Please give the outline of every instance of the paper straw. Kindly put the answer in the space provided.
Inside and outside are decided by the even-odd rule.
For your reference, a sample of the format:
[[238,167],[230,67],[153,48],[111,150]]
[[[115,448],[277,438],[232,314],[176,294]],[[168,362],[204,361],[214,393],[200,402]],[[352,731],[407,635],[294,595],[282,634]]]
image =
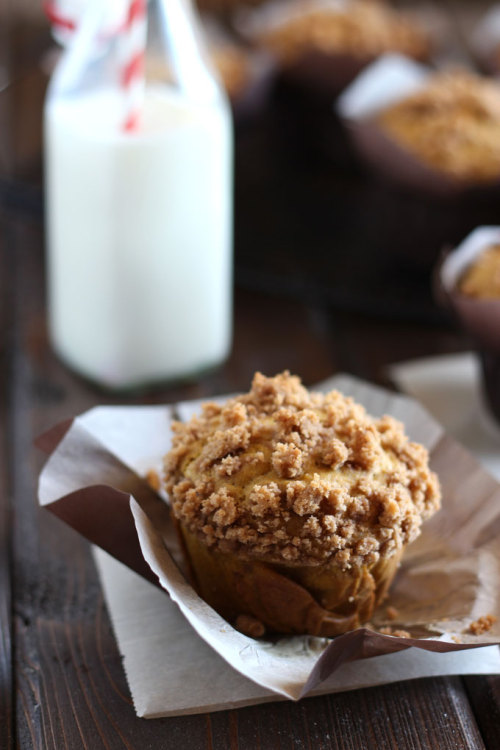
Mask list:
[[67,17],[60,13],[57,7],[57,3],[53,0],[45,0],[42,4],[43,11],[53,27],[57,30],[63,30],[66,32],[73,32],[76,28],[76,23],[74,19]]
[[125,113],[123,121],[123,130],[129,132],[137,129],[143,100],[145,83],[144,76],[145,49],[147,24],[146,19],[146,0],[130,0],[120,46],[123,63],[121,67],[120,78],[120,84],[125,96]]

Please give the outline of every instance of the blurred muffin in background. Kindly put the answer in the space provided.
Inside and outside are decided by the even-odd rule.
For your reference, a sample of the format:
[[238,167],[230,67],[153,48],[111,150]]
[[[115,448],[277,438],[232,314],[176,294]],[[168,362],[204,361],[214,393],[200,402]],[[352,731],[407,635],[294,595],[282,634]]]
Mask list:
[[475,347],[481,363],[483,388],[487,405],[500,425],[500,227],[480,227],[473,232],[453,251],[446,256],[439,270],[440,289],[463,327],[470,336]]
[[313,0],[300,2],[273,3],[255,11],[240,16],[237,28],[257,45],[264,48],[274,55],[285,76],[334,95],[344,88],[365,66],[384,53],[397,52],[417,60],[427,60],[431,52],[431,44],[429,36],[415,20],[373,0]]
[[434,74],[423,88],[382,111],[377,118],[377,123],[389,138],[429,168],[445,175],[455,181],[470,184],[484,184],[500,181],[500,86],[495,81],[464,71],[454,71]]
[[[405,187],[423,196],[449,198],[485,199],[487,191],[493,199],[500,186],[500,83],[493,79],[463,70],[434,71],[402,55],[385,55],[364,70],[338,99],[337,110],[359,156],[379,174],[389,178],[398,188]],[[482,222],[477,220],[464,229],[468,231]]]
[[500,300],[500,244],[494,244],[484,250],[464,272],[458,283],[458,288],[459,292],[469,297],[481,299],[493,299]]

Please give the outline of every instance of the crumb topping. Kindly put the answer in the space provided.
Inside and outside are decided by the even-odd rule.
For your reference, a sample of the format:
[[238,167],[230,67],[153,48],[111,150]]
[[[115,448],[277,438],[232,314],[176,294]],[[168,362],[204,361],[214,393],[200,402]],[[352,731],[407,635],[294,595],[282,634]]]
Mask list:
[[384,626],[386,627],[381,627],[378,631],[380,634],[389,635],[396,637],[405,638],[411,638],[411,634],[408,631],[400,629],[395,629],[389,626]]
[[475,635],[481,635],[491,630],[493,626],[497,621],[497,617],[491,614],[480,617],[475,621],[470,624],[466,632]]
[[407,439],[401,424],[389,416],[373,420],[360,405],[335,390],[325,395],[306,391],[297,377],[285,372],[272,378],[256,373],[249,393],[229,400],[223,407],[212,403],[204,404],[202,413],[186,423],[174,422],[172,448],[164,460],[165,480],[174,515],[192,532],[198,534],[208,546],[278,563],[316,565],[334,559],[342,569],[374,564],[382,557],[391,557],[419,534],[421,523],[439,508],[440,494],[437,478],[429,469],[427,450]]
[[145,477],[146,481],[151,488],[152,489],[157,492],[161,489],[161,478],[157,471],[152,469],[147,472]]
[[261,34],[260,41],[267,47],[285,64],[292,62],[302,54],[312,49],[328,54],[345,53],[362,58],[372,58],[389,51],[398,52],[417,59],[425,59],[429,56],[430,46],[427,36],[414,21],[395,11],[380,4],[365,0],[354,0],[342,8],[312,8],[306,12],[302,10],[281,21]]
[[458,288],[461,293],[468,296],[480,299],[500,299],[500,245],[493,245],[478,256],[476,260],[467,268],[459,282]]
[[386,607],[386,615],[389,620],[394,620],[398,619],[399,615],[399,614],[398,610],[394,607],[390,605]]
[[495,81],[462,71],[450,71],[432,76],[424,88],[383,111],[377,119],[386,132],[405,148],[426,164],[456,178],[484,182],[500,179],[500,87]]

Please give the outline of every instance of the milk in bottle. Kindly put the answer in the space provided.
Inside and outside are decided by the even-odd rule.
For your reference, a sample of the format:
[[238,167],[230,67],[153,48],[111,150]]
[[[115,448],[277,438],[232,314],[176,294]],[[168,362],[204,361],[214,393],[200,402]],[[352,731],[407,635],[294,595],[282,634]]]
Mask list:
[[[231,333],[232,139],[229,109],[224,94],[206,66],[185,0],[162,0],[148,5],[155,8],[155,22],[147,37],[155,58],[155,78],[141,81],[139,112],[134,128],[125,127],[127,95],[120,83],[120,66],[123,60],[122,32],[106,35],[96,22],[100,18],[98,10],[81,31],[94,41],[76,39],[54,78],[45,108],[45,154],[47,218],[47,257],[50,337],[57,353],[74,370],[108,388],[123,389],[192,376],[223,361],[228,353]],[[163,66],[158,64],[158,49],[169,45],[170,54]],[[86,43],[89,47],[84,70],[80,71]]]

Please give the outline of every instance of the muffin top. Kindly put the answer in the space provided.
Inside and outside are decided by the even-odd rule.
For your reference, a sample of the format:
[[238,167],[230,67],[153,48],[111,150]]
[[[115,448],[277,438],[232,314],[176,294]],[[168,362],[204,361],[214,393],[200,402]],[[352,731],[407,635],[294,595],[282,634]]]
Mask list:
[[175,518],[212,548],[270,562],[291,565],[318,565],[332,560],[343,569],[377,562],[381,556],[390,557],[418,535],[422,521],[439,508],[440,494],[437,478],[429,469],[427,449],[408,440],[400,423],[388,416],[373,420],[360,405],[335,390],[325,395],[306,391],[297,377],[285,372],[272,378],[256,373],[249,393],[229,400],[225,405],[204,404],[202,414],[185,423],[175,422],[172,448],[164,460],[165,480]]
[[297,56],[312,48],[327,54],[344,53],[363,58],[377,56],[390,51],[399,52],[418,59],[427,59],[429,52],[429,41],[423,31],[412,21],[387,7],[369,0],[354,0],[345,6],[305,7],[298,6],[298,11],[260,34],[260,42],[272,50],[278,58],[286,63],[295,60]]
[[400,145],[428,166],[455,178],[483,182],[500,179],[500,86],[495,81],[463,71],[450,71],[431,76],[427,84],[421,90],[389,107],[378,116],[377,121],[384,131]]
[[494,245],[483,252],[477,258],[465,271],[458,284],[458,288],[461,293],[467,296],[479,299],[500,299],[500,245]]

